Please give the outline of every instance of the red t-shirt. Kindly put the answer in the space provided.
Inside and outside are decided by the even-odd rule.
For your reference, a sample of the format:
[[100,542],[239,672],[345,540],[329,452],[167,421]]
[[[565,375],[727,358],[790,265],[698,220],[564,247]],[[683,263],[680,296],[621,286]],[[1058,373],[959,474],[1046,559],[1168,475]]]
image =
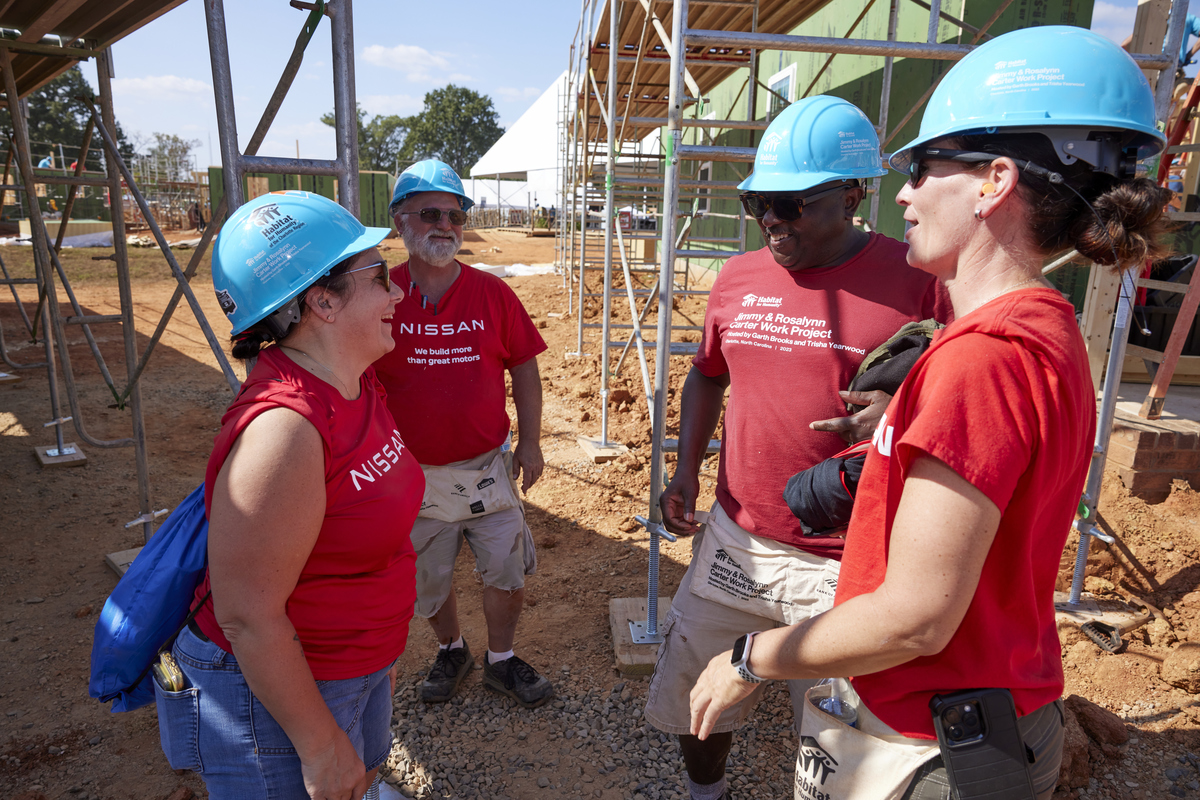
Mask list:
[[421,465],[442,465],[472,458],[500,446],[509,434],[511,420],[507,415],[504,371],[523,364],[546,349],[545,343],[513,290],[499,278],[460,263],[461,275],[435,306],[424,307],[417,291],[409,291],[410,276],[407,262],[392,269],[392,280],[405,289],[406,297],[396,307],[392,327],[396,347],[374,364],[377,374],[387,391],[388,403],[403,439]]
[[779,266],[766,248],[728,260],[719,274],[709,296],[702,342],[693,363],[705,376],[714,377],[729,372],[730,382],[716,492],[722,507],[737,524],[758,536],[783,542],[824,557],[840,558],[844,541],[836,537],[803,537],[800,521],[791,513],[782,496],[788,478],[841,451],[846,443],[835,433],[810,431],[809,422],[847,415],[837,392],[848,387],[864,357],[909,322],[930,318],[947,321],[953,317],[948,296],[932,276],[907,265],[907,245],[873,233],[868,244],[852,259],[833,267],[792,272]]
[[[340,680],[366,675],[388,666],[404,650],[415,601],[415,554],[409,535],[424,493],[424,475],[393,424],[382,387],[369,367],[360,380],[360,398],[346,401],[336,389],[296,365],[275,346],[264,349],[241,391],[225,413],[206,472],[206,512],[210,512],[214,482],[236,439],[257,415],[277,407],[291,408],[308,420],[323,438],[326,512],[318,537],[287,603],[287,615],[297,631],[308,663],[316,680]],[[227,653],[233,650],[217,624],[211,601],[195,616],[200,629]],[[195,594],[198,602],[209,590],[208,574]]]
[[1011,689],[1018,714],[1023,716],[1060,697],[1064,683],[1052,600],[1060,559],[1083,489],[1095,435],[1095,402],[1084,342],[1077,328],[1074,308],[1055,291],[1039,288],[1014,292],[992,301],[944,329],[912,369],[877,430],[862,473],[846,543],[836,603],[876,590],[887,570],[889,538],[908,470],[925,453],[941,460],[989,498],[1003,513],[966,616],[943,652],[853,679],[860,697],[881,720],[908,737],[935,738],[928,703],[932,695],[973,688]]

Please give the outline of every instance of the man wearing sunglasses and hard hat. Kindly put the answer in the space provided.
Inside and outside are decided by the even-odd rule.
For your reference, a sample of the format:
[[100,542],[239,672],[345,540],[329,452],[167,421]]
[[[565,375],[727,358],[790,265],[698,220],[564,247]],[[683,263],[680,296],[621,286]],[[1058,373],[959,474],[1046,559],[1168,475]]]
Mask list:
[[[770,124],[757,150],[753,174],[739,186],[743,207],[758,223],[767,247],[727,260],[711,289],[700,347],[683,388],[677,471],[659,501],[667,529],[682,534],[697,533],[691,564],[672,602],[647,702],[646,719],[662,731],[679,735],[692,799],[713,800],[729,796],[724,769],[735,729],[740,727],[763,693],[757,690],[743,703],[727,709],[704,742],[690,734],[689,692],[711,659],[732,647],[734,660],[746,664],[755,633],[804,619],[832,607],[843,540],[834,536],[805,536],[782,496],[788,477],[840,452],[847,443],[869,436],[890,398],[882,393],[838,393],[850,383],[864,357],[907,322],[935,318],[944,322],[952,317],[948,297],[931,276],[906,264],[906,244],[853,227],[854,215],[865,194],[864,181],[885,174],[876,131],[862,111],[843,99],[819,95],[793,103]],[[702,530],[695,519],[699,469],[729,390],[714,506]],[[788,682],[796,712],[809,682]],[[868,407],[854,416],[845,417],[847,401]],[[759,680],[743,667],[738,673],[751,684]]]
[[[473,206],[453,168],[432,158],[412,165],[398,177],[390,209],[410,257],[391,271],[392,280],[405,288],[406,299],[397,305],[391,325],[396,348],[375,364],[400,434],[425,472],[426,490],[411,540],[418,555],[416,614],[429,619],[440,648],[419,689],[421,700],[431,703],[450,701],[472,669],[475,660],[460,631],[453,581],[454,564],[464,539],[472,550],[483,585],[483,607],[488,636],[482,679],[485,687],[508,696],[526,708],[540,706],[554,695],[550,682],[513,653],[515,630],[524,600],[524,577],[536,570],[534,544],[517,490],[517,478],[526,493],[544,470],[540,442],[542,396],[536,356],[547,347],[515,293],[502,280],[456,261],[467,211]],[[505,370],[510,374],[519,430],[514,448],[506,406]]]

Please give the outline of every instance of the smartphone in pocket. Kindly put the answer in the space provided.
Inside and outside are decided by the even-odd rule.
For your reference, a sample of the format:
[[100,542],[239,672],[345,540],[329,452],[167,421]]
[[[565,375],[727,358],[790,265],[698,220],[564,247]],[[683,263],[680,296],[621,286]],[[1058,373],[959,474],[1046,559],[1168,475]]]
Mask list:
[[1028,752],[1021,735],[1011,694],[1007,689],[992,688],[961,691],[944,695],[935,695],[929,703],[943,761],[946,767],[953,796],[961,800],[1031,800],[1035,798],[1030,771]]

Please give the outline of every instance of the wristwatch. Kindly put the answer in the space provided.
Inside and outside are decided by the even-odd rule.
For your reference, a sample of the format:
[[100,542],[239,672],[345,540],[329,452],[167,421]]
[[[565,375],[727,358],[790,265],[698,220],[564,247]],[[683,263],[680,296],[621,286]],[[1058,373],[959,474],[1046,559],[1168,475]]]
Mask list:
[[760,631],[741,635],[735,642],[732,653],[731,662],[741,679],[746,682],[756,684],[764,682],[766,679],[754,675],[749,668],[749,661],[753,639]]

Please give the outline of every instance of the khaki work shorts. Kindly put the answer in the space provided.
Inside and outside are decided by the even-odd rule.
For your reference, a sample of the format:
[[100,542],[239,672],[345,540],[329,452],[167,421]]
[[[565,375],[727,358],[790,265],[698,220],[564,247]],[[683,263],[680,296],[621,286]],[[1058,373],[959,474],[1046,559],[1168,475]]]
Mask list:
[[[536,573],[536,556],[532,534],[526,523],[522,505],[518,502],[518,507],[455,522],[418,517],[413,526],[411,540],[417,554],[416,573],[417,598],[414,611],[419,617],[428,618],[436,614],[448,597],[452,588],[455,563],[464,541],[469,545],[476,561],[476,570],[485,585],[507,591],[514,591],[523,587],[525,576]],[[482,469],[500,452],[498,448],[473,459],[451,465],[463,469]]]
[[[661,645],[648,693],[645,717],[653,726],[665,733],[690,734],[690,693],[700,675],[714,657],[732,648],[736,639],[746,633],[768,630],[784,625],[772,619],[747,613],[695,595],[689,589],[698,559],[693,559],[675,595],[662,628],[664,641]],[[761,699],[769,682],[764,682],[740,703],[727,708],[718,719],[712,732],[721,733],[739,729]],[[788,687],[797,724],[801,717],[805,693],[817,680],[788,680]],[[694,555],[704,534],[703,529],[693,537],[692,550]]]

